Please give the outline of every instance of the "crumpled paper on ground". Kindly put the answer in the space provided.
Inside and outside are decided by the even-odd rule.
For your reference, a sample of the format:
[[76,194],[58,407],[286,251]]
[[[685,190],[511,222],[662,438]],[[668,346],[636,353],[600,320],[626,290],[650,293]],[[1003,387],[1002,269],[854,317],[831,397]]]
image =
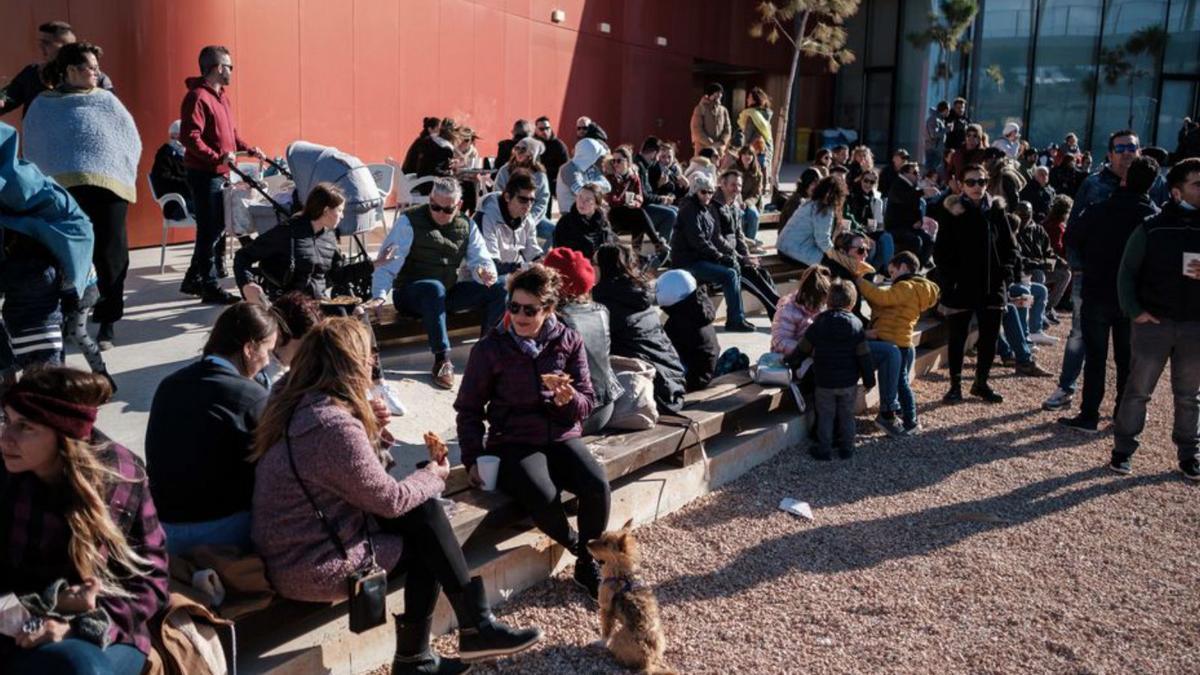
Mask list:
[[800,501],[789,497],[781,500],[778,508],[784,511],[811,521],[815,519],[810,505],[806,502]]

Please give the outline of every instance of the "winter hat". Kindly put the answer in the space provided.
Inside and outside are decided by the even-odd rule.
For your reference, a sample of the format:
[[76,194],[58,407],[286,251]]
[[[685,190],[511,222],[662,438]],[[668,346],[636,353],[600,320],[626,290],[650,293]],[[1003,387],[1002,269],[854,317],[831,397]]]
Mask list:
[[595,271],[590,261],[579,251],[564,247],[551,248],[541,261],[544,265],[558,272],[561,278],[563,295],[576,297],[586,294],[594,287],[596,279]]
[[656,296],[658,304],[663,307],[669,307],[685,299],[697,289],[697,282],[691,273],[681,269],[673,269],[658,277],[656,285]]
[[3,405],[11,408],[35,423],[50,427],[56,431],[70,438],[84,440],[90,438],[98,412],[98,407],[77,403],[27,390],[18,383],[8,390],[0,401]]
[[1018,133],[1020,132],[1020,125],[1014,122],[1010,122],[1005,125],[1002,135],[1006,136],[1011,133],[1015,132]]
[[177,119],[173,121],[169,127],[168,135],[172,138],[178,137],[181,131],[181,121]]

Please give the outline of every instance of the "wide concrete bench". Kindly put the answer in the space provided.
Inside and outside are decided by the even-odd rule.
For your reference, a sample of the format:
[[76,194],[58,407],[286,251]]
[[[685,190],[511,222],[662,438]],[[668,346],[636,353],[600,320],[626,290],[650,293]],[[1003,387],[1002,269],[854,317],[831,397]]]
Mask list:
[[[796,417],[780,411],[790,409],[785,389],[755,385],[745,371],[718,378],[708,389],[688,394],[681,414],[663,416],[655,427],[641,431],[591,436],[584,439],[615,489],[634,475],[653,466],[688,467],[706,458],[707,447],[721,438],[736,436],[752,420],[773,413]],[[386,650],[390,642],[390,630],[378,629],[356,637],[348,632],[344,604],[315,604],[280,600],[262,611],[237,619],[240,673],[311,673],[318,663],[344,662],[373,633],[372,649]],[[562,557],[562,551],[537,532],[513,500],[498,492],[487,492],[468,488],[464,467],[453,468],[443,496],[453,502],[450,521],[474,571],[506,555],[547,556],[550,549],[556,549],[554,561]],[[389,588],[389,605],[395,613],[401,610],[402,578]],[[522,546],[504,545],[515,537],[520,537],[528,551],[515,551]],[[569,504],[574,498],[566,493],[563,501]],[[509,565],[521,566],[519,559]]]

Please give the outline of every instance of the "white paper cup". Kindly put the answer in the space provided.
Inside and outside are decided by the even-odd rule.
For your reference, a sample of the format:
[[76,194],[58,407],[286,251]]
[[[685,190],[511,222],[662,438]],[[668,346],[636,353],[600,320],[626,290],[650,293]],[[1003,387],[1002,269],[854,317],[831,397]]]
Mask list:
[[1200,260],[1200,253],[1183,252],[1183,259],[1182,272],[1184,276],[1191,278],[1199,278],[1190,274],[1188,269],[1192,262],[1195,261]]
[[480,479],[483,483],[483,489],[487,491],[494,491],[496,487],[500,462],[500,457],[491,455],[482,455],[477,458],[476,465]]

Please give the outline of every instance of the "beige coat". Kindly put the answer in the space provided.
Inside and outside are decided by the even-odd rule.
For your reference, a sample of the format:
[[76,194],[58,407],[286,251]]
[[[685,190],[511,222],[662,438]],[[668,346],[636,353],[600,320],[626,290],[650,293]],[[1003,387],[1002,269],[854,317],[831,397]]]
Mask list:
[[706,99],[702,99],[696,106],[693,112],[690,125],[694,151],[698,154],[701,149],[720,146],[724,148],[729,144],[732,128],[729,112],[722,104],[710,102]]

